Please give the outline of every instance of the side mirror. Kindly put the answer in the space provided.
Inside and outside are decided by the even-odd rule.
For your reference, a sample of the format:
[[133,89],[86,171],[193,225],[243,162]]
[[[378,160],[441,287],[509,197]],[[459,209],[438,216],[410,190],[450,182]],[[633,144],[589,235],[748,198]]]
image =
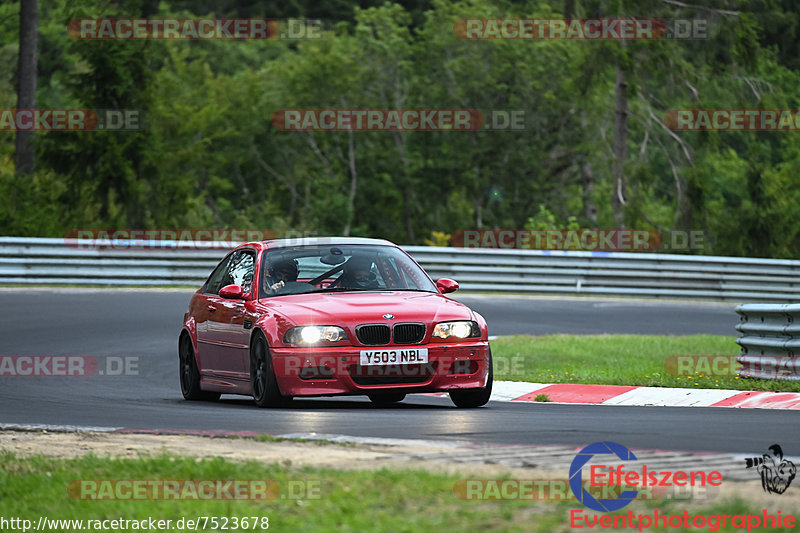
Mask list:
[[446,278],[438,279],[436,283],[438,289],[441,294],[451,293],[457,290],[459,287],[458,283],[454,280]]
[[233,285],[228,285],[220,289],[219,296],[228,299],[244,299],[244,295],[242,287],[239,285],[231,284]]

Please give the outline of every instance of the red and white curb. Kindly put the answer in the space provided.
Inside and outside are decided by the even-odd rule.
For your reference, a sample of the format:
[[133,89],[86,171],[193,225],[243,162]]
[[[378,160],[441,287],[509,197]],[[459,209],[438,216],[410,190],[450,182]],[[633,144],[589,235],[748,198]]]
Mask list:
[[551,403],[641,406],[708,407],[726,407],[784,409],[800,409],[800,393],[728,390],[720,389],[698,389],[580,384],[548,384],[506,381],[494,381],[491,401],[533,402],[538,395],[546,395]]

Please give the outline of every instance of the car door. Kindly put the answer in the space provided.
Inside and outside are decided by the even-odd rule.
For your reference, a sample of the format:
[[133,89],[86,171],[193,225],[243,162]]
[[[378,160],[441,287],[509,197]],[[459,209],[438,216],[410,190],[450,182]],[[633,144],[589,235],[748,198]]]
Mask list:
[[247,359],[249,358],[248,348],[252,322],[246,323],[245,301],[240,299],[230,299],[219,296],[219,290],[224,286],[233,284],[242,286],[244,294],[249,295],[255,272],[255,252],[250,250],[240,250],[233,253],[218,287],[214,287],[214,294],[209,294],[208,345],[209,363],[208,370],[218,378],[224,380],[249,380]]
[[233,254],[228,254],[218,265],[209,277],[201,293],[193,299],[194,308],[193,310],[196,322],[197,340],[197,355],[201,376],[206,377],[211,372],[218,370],[218,358],[214,353],[217,348],[214,329],[210,327],[212,315],[217,312],[218,294],[228,273],[228,266]]

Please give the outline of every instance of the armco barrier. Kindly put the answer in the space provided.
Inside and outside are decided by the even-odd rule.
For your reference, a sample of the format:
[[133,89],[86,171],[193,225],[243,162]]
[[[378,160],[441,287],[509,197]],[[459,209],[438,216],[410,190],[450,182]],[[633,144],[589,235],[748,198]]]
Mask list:
[[[463,290],[506,293],[627,296],[773,302],[800,301],[800,260],[785,260],[639,253],[477,249],[407,246],[406,250],[423,266],[434,279],[445,277],[456,279]],[[0,237],[0,284],[55,284],[133,286],[175,285],[198,286],[225,253],[227,249],[176,249],[166,248],[114,250],[80,249],[66,245],[63,239]]]
[[736,311],[740,316],[740,323],[735,327],[742,335],[736,341],[742,348],[742,352],[736,360],[743,365],[737,371],[737,375],[769,379],[777,379],[800,380],[800,314],[800,304],[744,304],[736,307]]

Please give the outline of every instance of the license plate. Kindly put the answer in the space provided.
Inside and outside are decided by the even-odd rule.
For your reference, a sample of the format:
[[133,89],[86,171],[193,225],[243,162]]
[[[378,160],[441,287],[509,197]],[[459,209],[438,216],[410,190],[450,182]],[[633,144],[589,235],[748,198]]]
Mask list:
[[360,365],[365,366],[426,363],[428,362],[428,348],[417,348],[415,349],[400,349],[378,350],[360,350]]

